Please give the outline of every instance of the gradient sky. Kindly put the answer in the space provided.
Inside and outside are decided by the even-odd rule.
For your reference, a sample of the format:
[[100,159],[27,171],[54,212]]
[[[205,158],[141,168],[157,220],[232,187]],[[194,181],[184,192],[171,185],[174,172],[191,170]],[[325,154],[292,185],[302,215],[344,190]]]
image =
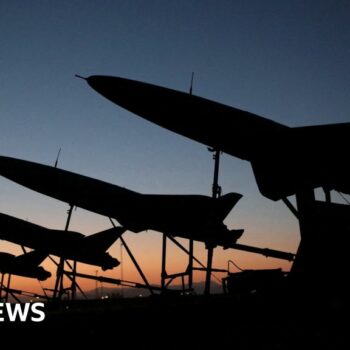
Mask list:
[[[53,165],[59,148],[62,148],[59,167],[103,180],[145,193],[211,194],[213,161],[205,146],[172,133],[137,117],[112,104],[94,91],[85,82],[73,77],[76,73],[85,76],[97,74],[115,75],[148,82],[183,91],[189,91],[191,72],[195,71],[194,94],[240,108],[291,126],[348,122],[350,114],[350,46],[350,1],[329,1],[259,1],[192,1],[188,0],[166,1],[10,1],[0,0],[0,154]],[[295,252],[299,241],[297,221],[282,203],[270,201],[260,195],[249,163],[223,154],[219,179],[224,192],[238,192],[245,195],[224,222],[231,228],[245,228],[243,243]],[[1,177],[0,182],[0,211],[53,228],[64,228],[67,205],[33,192]],[[148,232],[139,234],[128,233],[126,237],[153,283],[159,282],[161,237],[159,233]],[[238,252],[218,249],[214,259],[216,267],[226,267],[227,259],[232,259],[244,268],[281,267],[288,269],[290,265],[282,261]],[[74,212],[71,228],[89,234],[109,227],[109,219],[78,209]],[[169,264],[169,272],[185,268],[186,258],[174,249]],[[125,258],[124,279],[139,280],[129,262]],[[20,249],[2,241],[0,250],[19,253]],[[203,245],[196,244],[197,255],[205,260]],[[30,286],[28,279],[14,281],[19,286]],[[116,243],[110,252],[119,257],[119,247]],[[120,268],[108,274],[119,278]],[[85,269],[95,274],[95,268]],[[47,265],[53,273],[53,266]]]

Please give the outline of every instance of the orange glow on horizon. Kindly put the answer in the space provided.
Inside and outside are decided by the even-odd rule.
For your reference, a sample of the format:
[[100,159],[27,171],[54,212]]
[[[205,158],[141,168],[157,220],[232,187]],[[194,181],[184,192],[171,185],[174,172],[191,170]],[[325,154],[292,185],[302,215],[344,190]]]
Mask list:
[[[125,235],[125,239],[140,265],[146,276],[150,284],[160,286],[161,264],[161,236],[157,233],[150,233],[149,239],[152,243],[140,245],[138,235],[130,234]],[[214,253],[213,267],[223,269],[227,269],[228,261],[232,260],[243,269],[264,269],[281,268],[285,271],[289,271],[292,263],[285,261],[271,258],[267,258],[261,255],[253,254],[235,250],[224,250],[221,248],[217,248]],[[104,271],[94,266],[78,263],[78,272],[83,274],[103,276],[117,279],[121,279],[121,274],[123,274],[123,280],[135,282],[139,283],[143,283],[142,279],[133,265],[124,248],[122,265],[112,270]],[[17,276],[13,276],[11,282],[11,288],[39,294],[42,294],[42,288],[46,288],[53,289],[55,284],[56,266],[47,258],[42,265],[47,270],[51,272],[52,276],[48,279],[40,283],[36,280]],[[188,263],[188,256],[168,240],[167,259],[167,263],[166,270],[168,274],[176,273],[185,271]],[[77,278],[78,285],[86,292],[94,290],[96,286],[106,288],[119,288],[116,285],[98,282],[82,278]],[[195,243],[195,255],[205,266],[206,262],[206,251],[203,243]],[[110,249],[110,254],[120,260],[120,243],[116,242]],[[205,279],[205,272],[194,272],[194,283],[203,282]],[[214,273],[212,281],[218,283],[227,274],[223,273]],[[65,287],[69,287],[71,283],[67,277],[65,279]],[[15,255],[21,254],[21,249],[15,246],[16,250]],[[237,270],[232,264],[230,268],[230,272],[236,272]],[[186,240],[178,240],[186,247],[188,244]],[[182,281],[178,279],[171,285],[179,285]],[[199,266],[195,261],[194,266]],[[55,261],[59,260],[56,256]]]

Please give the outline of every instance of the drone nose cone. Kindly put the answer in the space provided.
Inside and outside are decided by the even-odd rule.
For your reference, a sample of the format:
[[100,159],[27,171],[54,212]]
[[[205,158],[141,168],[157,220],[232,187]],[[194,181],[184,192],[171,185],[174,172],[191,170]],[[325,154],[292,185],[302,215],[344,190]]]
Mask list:
[[150,84],[138,81],[117,77],[96,75],[87,78],[87,82],[93,89],[112,102],[129,111],[137,115],[155,122],[159,115],[169,115],[168,110],[168,105],[167,100],[170,89],[163,88]]
[[89,85],[96,91],[102,95],[106,98],[119,105],[127,109],[130,103],[134,101],[135,97],[138,97],[144,93],[144,89],[142,87],[142,83],[128,79],[117,77],[97,75],[89,77],[86,79]]
[[104,94],[108,93],[107,92],[107,91],[112,92],[110,91],[118,92],[122,91],[124,87],[126,79],[121,78],[117,77],[98,75],[94,75],[89,77],[86,80],[90,86],[98,92]]

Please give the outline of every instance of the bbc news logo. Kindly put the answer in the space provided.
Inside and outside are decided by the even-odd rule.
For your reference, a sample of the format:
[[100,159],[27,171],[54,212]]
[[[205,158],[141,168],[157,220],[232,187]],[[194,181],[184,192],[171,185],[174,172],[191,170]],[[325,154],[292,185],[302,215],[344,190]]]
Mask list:
[[13,322],[40,322],[44,321],[45,317],[44,307],[44,303],[38,302],[33,303],[0,303],[0,322],[8,322],[6,321]]

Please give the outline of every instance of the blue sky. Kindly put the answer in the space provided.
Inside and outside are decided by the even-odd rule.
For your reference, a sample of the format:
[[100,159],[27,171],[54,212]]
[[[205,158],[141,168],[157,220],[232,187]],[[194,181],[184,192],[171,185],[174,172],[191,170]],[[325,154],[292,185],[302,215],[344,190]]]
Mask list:
[[[350,50],[349,1],[208,1],[5,1],[0,2],[0,154],[53,165],[58,149],[62,148],[59,167],[147,193],[187,193],[210,194],[213,166],[211,156],[204,146],[160,128],[119,108],[97,94],[84,82],[74,77],[76,73],[85,76],[97,74],[115,75],[144,81],[188,92],[192,70],[195,72],[194,94],[240,108],[291,126],[348,122],[350,114]],[[270,201],[259,194],[249,163],[223,155],[220,180],[224,192],[241,192],[244,196],[226,220],[229,227],[247,229],[241,242],[280,249],[295,250],[298,242],[298,224],[282,203]],[[23,188],[4,179],[0,179],[0,211],[55,228],[64,227],[66,205]],[[77,209],[71,227],[88,234],[108,226],[108,220]],[[156,234],[143,234],[138,237],[129,235],[142,256],[158,245],[160,236]],[[218,263],[223,264],[231,257],[249,265],[250,256],[229,252],[219,252]]]

